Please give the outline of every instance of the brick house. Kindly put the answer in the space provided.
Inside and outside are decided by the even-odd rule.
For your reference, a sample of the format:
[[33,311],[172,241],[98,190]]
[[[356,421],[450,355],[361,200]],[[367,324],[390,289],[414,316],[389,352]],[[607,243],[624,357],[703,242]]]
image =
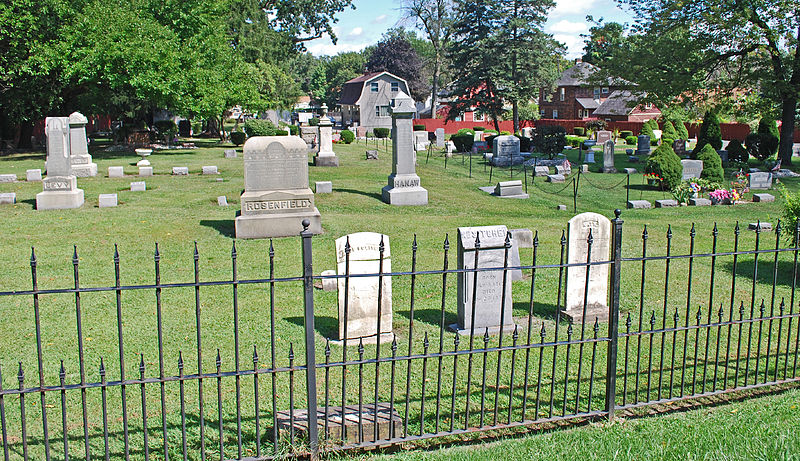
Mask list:
[[593,114],[595,118],[601,119],[607,121],[617,121],[644,122],[651,119],[656,119],[661,115],[661,111],[652,104],[644,104],[634,105],[638,97],[627,90],[617,90],[612,93],[594,110]]
[[555,84],[556,88],[554,92],[549,93],[542,89],[539,96],[539,107],[542,118],[553,119],[583,119],[594,118],[594,112],[612,93],[618,89],[609,82],[607,86],[597,86],[589,82],[590,76],[599,70],[591,64],[578,61],[575,65],[565,70]]

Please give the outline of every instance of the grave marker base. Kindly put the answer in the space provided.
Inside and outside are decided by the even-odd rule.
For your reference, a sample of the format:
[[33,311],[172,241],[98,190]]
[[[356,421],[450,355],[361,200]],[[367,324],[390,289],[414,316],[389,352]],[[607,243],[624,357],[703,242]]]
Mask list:
[[69,191],[45,191],[41,192],[36,195],[36,210],[67,209],[78,208],[82,206],[84,202],[84,191],[80,189]]

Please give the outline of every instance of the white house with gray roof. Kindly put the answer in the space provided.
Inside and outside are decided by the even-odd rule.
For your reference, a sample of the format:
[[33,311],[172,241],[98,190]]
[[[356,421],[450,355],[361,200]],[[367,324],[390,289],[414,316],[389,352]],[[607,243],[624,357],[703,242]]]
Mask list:
[[385,71],[362,75],[346,82],[343,86],[339,102],[341,107],[343,124],[347,126],[360,126],[365,127],[369,130],[379,127],[391,128],[391,114],[389,109],[393,104],[395,97],[400,93],[410,94],[407,82],[403,79]]

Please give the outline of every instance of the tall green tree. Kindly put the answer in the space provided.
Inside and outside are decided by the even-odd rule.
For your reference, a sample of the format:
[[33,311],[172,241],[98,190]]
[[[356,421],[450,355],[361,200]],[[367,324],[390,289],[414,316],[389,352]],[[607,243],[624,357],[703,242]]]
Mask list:
[[370,50],[365,64],[367,72],[387,71],[406,80],[412,97],[416,100],[424,100],[428,92],[428,88],[423,79],[422,73],[423,63],[419,55],[410,42],[402,35],[387,36]]
[[720,93],[742,87],[761,88],[780,110],[782,123],[779,155],[786,165],[791,162],[791,148],[800,88],[800,8],[796,0],[697,0],[689,2],[681,0],[617,0],[633,11],[637,20],[636,37],[629,45],[620,48],[632,65],[624,69],[622,63],[617,62],[615,71],[618,76],[635,75],[641,89],[667,102],[691,90],[715,97]]
[[319,63],[311,77],[309,84],[311,92],[311,96],[318,101],[323,101],[330,107],[335,107],[338,103],[344,83],[353,78],[362,75],[365,68],[366,59],[362,53],[354,52],[345,52],[333,56],[321,58]]
[[497,0],[465,0],[458,4],[449,53],[452,66],[458,72],[450,91],[456,98],[449,116],[454,117],[460,113],[474,109],[490,116],[498,129],[500,119],[507,103],[512,105],[515,132],[519,127],[518,103],[527,104],[535,95],[540,87],[551,84],[557,77],[559,55],[563,50],[561,45],[541,30],[548,9],[555,4],[551,1],[537,2],[529,0],[515,0],[508,2]]
[[590,29],[588,35],[581,35],[584,39],[584,53],[581,60],[599,67],[604,67],[605,61],[612,57],[613,50],[623,46],[626,39],[624,26],[616,22],[610,22],[604,23],[602,18],[596,21],[592,16],[587,16],[587,20],[595,24]]

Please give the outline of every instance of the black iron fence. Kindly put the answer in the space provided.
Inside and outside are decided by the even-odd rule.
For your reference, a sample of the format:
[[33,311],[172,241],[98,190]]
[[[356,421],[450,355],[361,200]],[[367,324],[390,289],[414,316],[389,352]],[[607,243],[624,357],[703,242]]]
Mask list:
[[[738,225],[725,237],[713,226],[709,252],[696,251],[697,232],[693,226],[687,238],[675,238],[670,227],[664,236],[650,236],[645,226],[640,238],[623,242],[623,220],[612,219],[610,255],[592,258],[593,236],[588,234],[586,263],[567,263],[567,239],[562,231],[560,245],[543,257],[538,235],[519,265],[511,264],[511,234],[500,247],[483,248],[476,237],[472,266],[456,268],[448,237],[438,251],[442,256],[441,268],[419,270],[416,238],[412,244],[409,271],[379,271],[368,274],[351,274],[348,246],[342,275],[314,276],[311,233],[301,233],[302,273],[284,278],[275,274],[275,250],[270,242],[264,277],[241,278],[236,245],[231,249],[231,278],[207,282],[201,279],[199,250],[194,249],[193,281],[170,283],[162,282],[162,256],[155,246],[153,283],[124,285],[115,249],[113,286],[82,287],[77,248],[73,255],[71,288],[39,289],[39,259],[31,252],[31,290],[0,291],[0,309],[33,309],[33,319],[21,318],[3,342],[35,345],[35,357],[27,356],[25,347],[5,347],[0,360],[0,418],[4,459],[263,459],[385,445],[580,418],[613,418],[616,411],[799,381],[797,366],[800,335],[800,312],[795,306],[798,248],[777,225],[774,244],[764,245],[760,226],[745,236]],[[391,276],[395,326],[388,339],[332,341],[334,326],[320,311],[337,310],[338,297],[315,289],[315,283],[333,279],[347,285],[360,276],[377,279],[378,291]],[[472,277],[474,290],[480,273],[502,271],[501,303],[506,303],[506,284],[512,284],[514,330],[475,329],[462,336],[448,329],[455,316],[456,276]],[[582,323],[564,322],[567,270],[577,267],[588,275],[602,266],[608,268],[608,321],[590,317],[584,301]],[[503,264],[485,268],[478,264],[483,253],[503,250]],[[649,254],[648,242],[664,241],[663,253]],[[382,294],[377,293],[377,333],[381,331]],[[511,283],[510,271],[523,270],[524,280]],[[86,303],[103,313],[89,315]],[[498,325],[508,324],[502,308]],[[343,319],[350,303],[345,295]],[[475,319],[475,292],[470,306]]]

